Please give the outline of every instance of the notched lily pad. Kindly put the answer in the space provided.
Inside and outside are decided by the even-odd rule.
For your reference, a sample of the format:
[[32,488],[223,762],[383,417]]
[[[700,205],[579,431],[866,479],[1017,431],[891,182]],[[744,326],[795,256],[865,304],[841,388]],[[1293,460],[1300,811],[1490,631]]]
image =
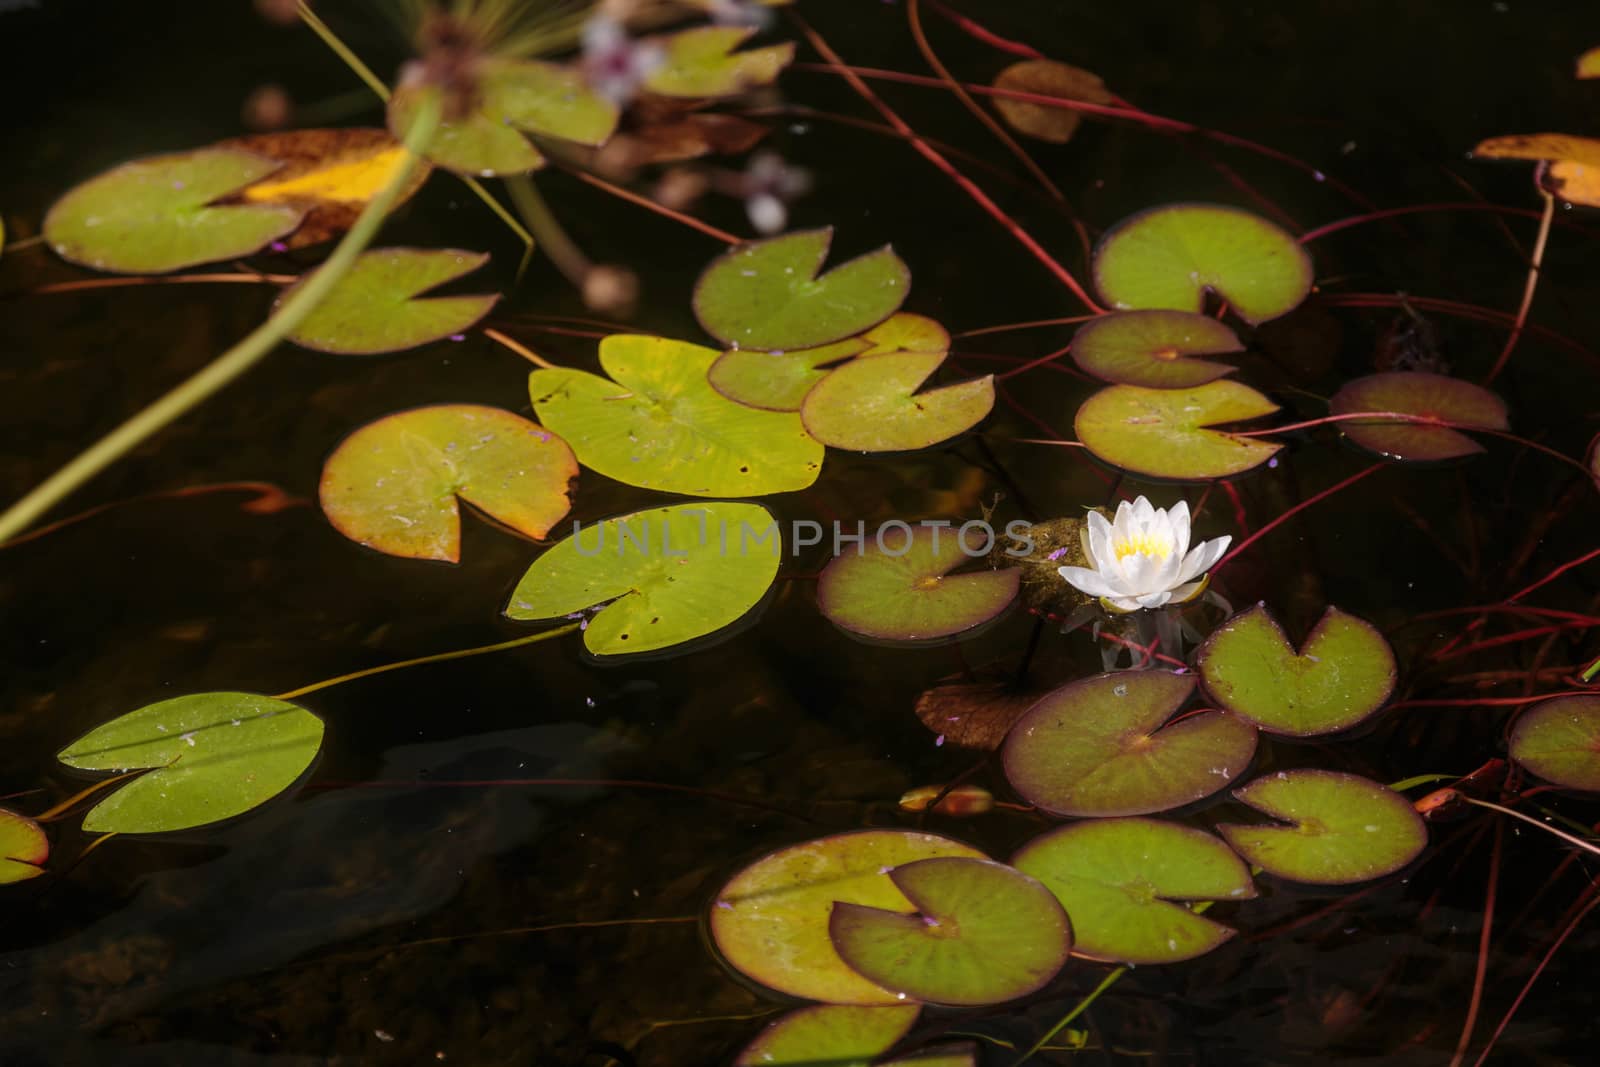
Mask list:
[[652,509],[593,524],[550,548],[533,563],[514,589],[504,614],[517,620],[543,620],[569,616],[603,604],[584,630],[584,646],[595,656],[634,654],[667,648],[714,633],[738,621],[763,598],[775,578],[783,551],[774,516],[758,505],[726,502],[707,502]]
[[49,840],[41,826],[34,820],[6,809],[0,809],[0,885],[20,882],[34,878],[44,873],[43,865],[49,857]]
[[1211,382],[1237,369],[1230,365],[1190,357],[1243,351],[1243,346],[1230,328],[1208,316],[1182,311],[1145,310],[1124,312],[1097,318],[1081,326],[1072,339],[1071,355],[1082,369],[1108,382],[1160,389],[1189,388]]
[[[1505,431],[1509,427],[1505,405],[1497,395],[1476,384],[1438,374],[1410,371],[1381,373],[1353,380],[1341,388],[1330,401],[1331,414],[1396,413],[1460,425]],[[1443,461],[1483,452],[1483,447],[1467,435],[1451,427],[1375,417],[1372,421],[1353,419],[1338,422],[1338,427],[1353,443],[1386,458],[1404,461]]]
[[1251,437],[1242,437],[1207,427],[1259,418],[1277,411],[1278,407],[1257,391],[1234,381],[1216,381],[1186,389],[1153,389],[1129,385],[1111,385],[1094,394],[1080,406],[1074,422],[1076,436],[1097,458],[1126,471],[1155,478],[1192,481],[1229,477],[1258,467],[1277,453],[1282,446]]
[[1600,792],[1600,695],[1579,694],[1553,698],[1535,705],[1517,720],[1510,737],[1510,755],[1518,763],[1539,777],[1564,788]]
[[1213,632],[1198,652],[1198,665],[1205,688],[1218,705],[1267,732],[1296,737],[1307,737],[1347,730],[1377,713],[1393,693],[1397,667],[1389,644],[1372,624],[1329,606],[1297,653],[1272,613],[1259,604],[1227,620]]
[[1292,236],[1273,223],[1245,211],[1224,205],[1183,203],[1149,209],[1122,221],[1105,234],[1093,254],[1094,281],[1103,297],[1114,309],[1165,309],[1201,313],[1207,291],[1216,292],[1246,323],[1257,324],[1283,315],[1297,307],[1310,291],[1314,276],[1309,258]]
[[[1102,105],[1113,105],[1116,99],[1105,87],[1100,77],[1088,71],[1049,59],[1026,59],[1007,66],[993,81],[993,88]],[[995,108],[1012,128],[1030,137],[1056,144],[1067,143],[1081,125],[1083,115],[1075,110],[998,96],[992,101]]]
[[1056,895],[1073,920],[1076,954],[1102,960],[1141,964],[1172,963],[1204,955],[1235,935],[1235,930],[1196,913],[1181,902],[1243,900],[1257,896],[1248,868],[1224,842],[1202,831],[1171,822],[1140,818],[1081,821],[1049,832],[1026,844],[1013,859],[1014,867],[1038,879]]
[[905,998],[866,979],[840,959],[829,936],[829,920],[836,901],[910,914],[916,908],[888,876],[894,868],[920,860],[946,856],[987,859],[982,853],[958,841],[936,835],[896,830],[866,830],[839,834],[780,849],[741,870],[719,891],[709,913],[710,935],[727,963],[751,979],[786,995],[838,1004],[877,1005],[905,1004]]
[[829,373],[831,367],[866,351],[873,346],[865,337],[854,337],[816,347],[790,352],[767,352],[755,349],[730,349],[717,358],[708,372],[709,383],[722,395],[740,404],[766,410],[793,412],[799,410],[806,394]]
[[835,902],[830,917],[829,934],[840,957],[852,968],[880,986],[917,1000],[948,1005],[973,1006],[1001,1003],[1034,993],[1049,983],[1064,965],[1072,946],[1071,926],[1055,895],[1035,879],[1011,867],[986,860],[944,856],[896,866],[888,876],[918,911],[914,914],[847,902]]
[[637,335],[611,335],[599,344],[600,363],[612,380],[574,369],[543,369],[532,372],[528,385],[537,417],[571,444],[581,463],[608,477],[640,487],[704,497],[753,496],[804,489],[817,480],[823,460],[824,447],[805,431],[797,414],[759,410],[730,401],[714,389],[706,377],[719,352],[672,339]]
[[995,400],[993,375],[918,392],[948,356],[943,352],[902,352],[879,355],[861,355],[827,375],[806,394],[799,412],[809,433],[825,445],[853,451],[872,452],[910,451],[930,447],[970,430],[990,414]]
[[1256,729],[1224,711],[1206,711],[1162,726],[1193,694],[1196,682],[1192,676],[1152,670],[1099,674],[1067,684],[1044,697],[1017,722],[1001,751],[1007,779],[1028,802],[1058,815],[1098,817],[1154,813],[1210,797],[1244,772],[1253,757],[1257,741]]
[[863,332],[893,314],[903,302],[910,288],[910,272],[887,245],[818,275],[833,238],[831,228],[797,232],[736,247],[713,261],[696,281],[693,308],[702,327],[729,347],[781,351],[815,347]]
[[298,705],[274,698],[241,692],[207,692],[160,701],[124,715],[80,737],[56,756],[61,762],[80,770],[107,771],[153,768],[107,795],[85,817],[82,828],[89,833],[113,832],[127,834],[170,832],[202,826],[243,814],[287,789],[308,769],[320,749],[324,728],[321,719]]
[[62,258],[101,271],[136,274],[165,273],[204,263],[249,255],[299,227],[305,210],[288,204],[217,203],[281,168],[276,160],[238,149],[212,148],[157,156],[127,162],[75,187],[52,206],[43,223],[43,237]]
[[[499,299],[498,294],[422,298],[418,295],[474,271],[489,259],[487,254],[448,249],[385,248],[365,252],[305,319],[287,336],[297,345],[334,354],[365,355],[388,353],[416,347],[465,331],[482,319]],[[281,294],[276,308],[315,275],[314,271]]]
[[818,607],[827,618],[847,631],[873,639],[898,642],[924,642],[949,638],[995,620],[1016,599],[1019,583],[1018,570],[983,570],[953,575],[948,572],[971,560],[956,528],[917,525],[906,530],[881,530],[879,539],[863,544],[857,552],[846,552],[834,558],[821,572],[817,591]]
[[870,1067],[909,1032],[922,1008],[917,1003],[888,1006],[866,1006],[823,1004],[797,1009],[782,1016],[768,1026],[740,1054],[733,1067],[813,1067],[819,1063],[834,1067]]
[[1427,842],[1427,827],[1406,798],[1383,785],[1360,776],[1321,770],[1293,770],[1261,777],[1234,791],[1234,798],[1289,825],[1218,825],[1217,830],[1246,861],[1287,880],[1318,885],[1346,884],[1379,878],[1404,868],[1420,854]]
[[685,30],[657,40],[663,50],[663,61],[645,78],[645,89],[664,96],[695,98],[729,96],[772,83],[793,58],[795,45],[791,42],[742,51],[734,50],[757,31],[752,27],[706,26]]
[[[406,161],[404,147],[385,130],[373,128],[340,129],[301,129],[269,132],[221,141],[216,147],[248,151],[279,161],[283,167],[240,191],[238,200],[244,203],[287,205],[305,211],[303,223],[282,242],[290,250],[324,242],[350,229],[363,207],[388,185]],[[410,198],[428,178],[432,167],[421,159],[399,195],[396,206]]]
[[579,470],[572,451],[560,437],[511,412],[479,405],[455,404],[412,409],[384,417],[355,431],[331,454],[324,468],[319,489],[321,506],[336,530],[348,538],[382,553],[408,558],[458,562],[460,542],[459,497],[500,523],[533,539],[542,539],[570,508],[569,484]]

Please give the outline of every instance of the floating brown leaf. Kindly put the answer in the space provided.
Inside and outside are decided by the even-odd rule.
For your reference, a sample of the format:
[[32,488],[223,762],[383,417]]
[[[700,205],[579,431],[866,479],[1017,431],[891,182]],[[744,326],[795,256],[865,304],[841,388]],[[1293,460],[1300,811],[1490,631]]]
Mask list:
[[[1088,71],[1049,59],[1031,59],[1012,64],[999,74],[992,85],[997,89],[1055,97],[1106,106],[1114,105],[1117,99],[1105,87],[1100,77]],[[996,96],[994,105],[1006,122],[1019,132],[1037,139],[1062,145],[1069,141],[1081,123],[1082,114],[1074,110]]]

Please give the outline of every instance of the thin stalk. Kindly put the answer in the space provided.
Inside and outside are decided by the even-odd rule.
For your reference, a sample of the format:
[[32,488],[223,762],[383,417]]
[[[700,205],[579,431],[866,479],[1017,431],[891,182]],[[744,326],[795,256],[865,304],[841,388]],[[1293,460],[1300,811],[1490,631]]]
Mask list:
[[506,176],[505,183],[513,204],[530,232],[534,234],[546,255],[574,287],[581,289],[592,266],[591,262],[560,224],[529,176],[525,174]]
[[406,157],[389,182],[368,204],[324,264],[263,323],[209,365],[108,434],[0,515],[0,544],[24,530],[50,508],[151,436],[253,367],[306,318],[347,273],[370,242],[417,167],[420,149],[430,140],[440,123],[441,103],[436,94],[425,100],[404,140]]
[[1485,384],[1492,383],[1504,368],[1523,332],[1541,272],[1543,256],[1547,245],[1553,218],[1555,199],[1549,192],[1539,189],[1545,204],[1530,261],[1528,273],[1521,302],[1517,311],[1512,331],[1497,359],[1484,380]]
[[1570,844],[1596,855],[1600,855],[1600,849],[1595,843],[1565,832],[1513,809],[1489,802],[1462,795],[1458,796],[1463,802],[1476,806],[1486,808],[1522,821],[1557,837]]
[[1024,1053],[1011,1063],[1011,1067],[1020,1067],[1040,1051],[1075,1019],[1089,1008],[1097,998],[1129,971],[1128,965],[1122,965],[1112,971],[1066,1015],[1062,1018]]
[[484,328],[481,332],[487,337],[530,362],[544,369],[557,369],[556,366],[501,331],[491,328]]

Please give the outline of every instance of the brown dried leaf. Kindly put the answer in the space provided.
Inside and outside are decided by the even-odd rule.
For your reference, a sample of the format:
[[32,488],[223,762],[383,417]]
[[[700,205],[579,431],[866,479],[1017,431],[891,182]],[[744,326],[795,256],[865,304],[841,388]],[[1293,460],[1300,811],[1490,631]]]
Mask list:
[[[1012,64],[996,76],[994,88],[1110,106],[1117,100],[1105,87],[1100,77],[1088,71],[1049,59],[1031,59]],[[1007,123],[1022,134],[1051,143],[1063,144],[1069,141],[1081,123],[1082,115],[1077,111],[996,96],[993,103]]]

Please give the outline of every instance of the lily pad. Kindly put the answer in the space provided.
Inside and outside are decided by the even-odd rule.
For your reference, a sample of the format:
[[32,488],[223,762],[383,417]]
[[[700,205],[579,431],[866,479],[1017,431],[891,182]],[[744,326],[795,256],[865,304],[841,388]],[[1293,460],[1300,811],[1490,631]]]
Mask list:
[[708,378],[713,387],[726,398],[747,406],[772,411],[799,411],[805,396],[815,384],[827,376],[831,367],[874,347],[863,335],[816,347],[789,352],[769,352],[753,349],[731,349],[723,353],[710,367]]
[[62,258],[97,270],[135,274],[166,273],[199,264],[249,255],[300,226],[304,209],[286,204],[220,204],[216,203],[280,168],[278,161],[237,149],[210,148],[184,153],[154,156],[126,163],[76,186],[52,206],[43,223],[43,236]]
[[1380,710],[1395,689],[1396,663],[1389,644],[1372,624],[1329,606],[1297,653],[1272,613],[1259,604],[1231,618],[1213,632],[1198,652],[1198,665],[1205,688],[1219,706],[1270,733],[1302,738],[1336,732],[1355,726]]
[[1287,880],[1318,885],[1348,884],[1382,877],[1404,868],[1420,854],[1427,842],[1427,827],[1406,798],[1383,785],[1360,776],[1321,770],[1293,770],[1261,777],[1234,791],[1235,799],[1290,825],[1218,825],[1217,830],[1246,861]]
[[699,98],[729,96],[772,83],[793,58],[795,46],[790,42],[738,52],[733,50],[756,32],[754,27],[707,26],[688,29],[656,40],[662,46],[663,60],[645,79],[644,87],[651,92],[670,97]]
[[[487,254],[445,249],[434,250],[391,248],[366,251],[288,338],[306,348],[337,354],[368,355],[399,351],[436,341],[471,328],[490,311],[499,297],[493,294],[415,299],[420,294],[469,273],[488,261]],[[275,307],[280,305],[313,276],[313,271],[282,293]]]
[[43,865],[49,856],[49,840],[41,826],[33,819],[5,809],[0,809],[0,885],[29,880],[44,873]]
[[543,369],[532,372],[528,385],[539,420],[570,442],[582,465],[629,485],[696,496],[753,496],[804,489],[817,480],[825,449],[805,431],[797,414],[757,410],[728,400],[711,386],[706,375],[719,354],[715,350],[671,339],[639,335],[611,335],[599,343],[600,364],[614,381],[574,369]]
[[995,395],[993,375],[917,393],[948,356],[943,352],[903,352],[872,356],[862,355],[831,372],[807,393],[799,411],[807,430],[824,445],[864,452],[909,451],[929,447],[963,433],[982,421],[993,409]]
[[714,260],[699,277],[694,290],[693,308],[702,327],[729,347],[781,351],[815,347],[858,334],[891,316],[905,300],[910,288],[910,271],[887,245],[818,275],[831,243],[832,228],[822,228],[740,245]]
[[817,592],[819,609],[830,621],[852,633],[879,640],[901,642],[933,641],[957,635],[997,619],[1016,598],[1020,574],[1016,569],[988,570],[952,575],[948,573],[973,557],[964,549],[957,528],[918,525],[901,530],[880,528],[878,538],[833,559],[820,574]]
[[[1365,412],[1397,413],[1461,425],[1505,430],[1509,427],[1505,405],[1497,395],[1473,383],[1427,372],[1403,371],[1376,374],[1350,381],[1330,400],[1330,412],[1338,416]],[[1359,446],[1387,458],[1404,461],[1442,461],[1480,453],[1483,447],[1467,435],[1450,427],[1375,418],[1371,422],[1353,419],[1337,423],[1342,433]]]
[[1237,931],[1194,912],[1180,902],[1243,900],[1257,895],[1246,865],[1220,840],[1207,833],[1175,823],[1142,818],[1081,821],[1044,834],[1022,847],[1012,864],[1050,888],[1073,919],[1076,954],[1102,960],[1141,964],[1172,963],[1201,956],[1233,937]]
[[306,771],[320,750],[324,722],[304,708],[279,699],[242,692],[206,692],[160,701],[122,716],[82,736],[57,754],[60,761],[80,770],[107,771],[153,768],[107,795],[84,818],[83,829],[90,833],[113,832],[127,834],[170,832],[202,826],[243,814],[287,789]]
[[[1075,100],[1100,105],[1113,105],[1117,100],[1105,87],[1100,77],[1088,71],[1050,59],[1025,59],[1008,66],[992,82],[995,89]],[[1082,123],[1082,114],[1068,108],[1054,107],[997,95],[992,103],[1010,126],[1025,135],[1050,143],[1063,144],[1069,141]]]
[[1600,165],[1579,163],[1567,159],[1550,164],[1544,178],[1544,186],[1553,194],[1566,203],[1589,207],[1600,207]]
[[1600,792],[1600,695],[1581,694],[1558,697],[1537,704],[1518,719],[1510,734],[1510,755],[1518,763],[1540,778],[1568,789]]
[[1195,688],[1195,678],[1164,671],[1148,670],[1102,674],[1071,682],[1041,699],[1017,722],[1001,751],[1007,779],[1029,803],[1058,815],[1101,817],[1159,812],[1197,801],[1223,788],[1245,771],[1254,754],[1258,736],[1254,728],[1224,711],[1200,712],[1163,728],[1162,724],[1188,700]]
[[[477,64],[477,96],[470,114],[443,122],[424,153],[434,162],[463,174],[486,176],[525,173],[543,166],[544,157],[524,136],[529,133],[592,146],[604,143],[615,129],[620,114],[616,105],[591,89],[578,72],[555,64],[535,61],[487,60]],[[413,121],[425,89],[402,87],[389,100],[388,127],[395,136],[402,139]]]
[[1230,328],[1208,316],[1182,311],[1147,310],[1126,312],[1099,317],[1083,325],[1073,337],[1071,352],[1076,363],[1086,371],[1108,382],[1160,389],[1191,388],[1217,379],[1237,369],[1230,365],[1187,357],[1243,351],[1243,346]]
[[762,600],[775,577],[783,554],[776,522],[764,508],[752,504],[717,502],[656,508],[596,523],[551,547],[533,563],[512,592],[505,614],[518,621],[561,618],[604,604],[584,629],[584,647],[597,656],[643,653],[670,647],[716,632],[736,622]]
[[840,957],[852,968],[880,986],[921,1001],[960,1006],[977,1006],[1011,1001],[1044,988],[1060,970],[1072,949],[1072,933],[1068,918],[1054,894],[1035,879],[1011,867],[986,860],[944,856],[896,866],[888,876],[918,911],[914,914],[846,902],[835,903],[829,921],[830,936]]
[[908,1033],[922,1010],[920,1005],[868,1006],[825,1004],[806,1007],[787,1013],[769,1025],[740,1054],[733,1067],[812,1067],[823,1063],[831,1067],[869,1067]]
[[896,830],[866,830],[839,834],[780,849],[741,870],[719,891],[709,914],[710,934],[727,963],[756,982],[789,996],[835,1003],[865,1005],[904,1004],[905,998],[867,980],[840,959],[828,934],[829,920],[835,901],[909,913],[916,909],[889,877],[891,869],[919,860],[947,856],[986,859],[979,850],[942,836]]
[[1592,166],[1600,166],[1600,139],[1557,133],[1539,133],[1498,136],[1481,141],[1472,150],[1472,155],[1483,158],[1504,158],[1537,161],[1550,161],[1567,160]]
[[1153,389],[1129,385],[1111,385],[1094,394],[1080,406],[1074,421],[1077,438],[1099,459],[1134,474],[1184,481],[1207,480],[1232,476],[1259,467],[1279,451],[1282,445],[1206,428],[1215,425],[1256,419],[1277,411],[1278,407],[1255,389],[1226,379],[1186,389]]
[[1275,224],[1245,211],[1224,205],[1180,203],[1147,210],[1120,222],[1103,236],[1093,255],[1094,280],[1102,296],[1115,310],[1158,309],[1202,312],[1207,291],[1218,293],[1243,320],[1254,325],[1283,315],[1297,307],[1310,291],[1314,276],[1309,258],[1293,237]]
[[[349,229],[364,206],[386,187],[406,161],[404,147],[385,130],[374,128],[346,128],[342,129],[300,129],[263,133],[221,141],[216,147],[243,150],[279,161],[282,167],[239,192],[239,200],[246,203],[288,205],[306,212],[300,226],[282,242],[290,250],[324,242]],[[427,180],[432,168],[424,159],[412,172],[395,205],[410,198]]]
[[540,540],[569,511],[569,483],[579,472],[572,451],[560,437],[511,412],[479,405],[457,404],[418,408],[386,416],[355,431],[340,444],[325,464],[319,488],[321,506],[335,528],[349,539],[391,556],[458,562],[461,534],[458,497],[507,527]]
[[926,690],[918,696],[914,710],[919,720],[947,743],[960,747],[993,751],[999,748],[1013,725],[1043,694],[1032,689],[1018,689],[1008,679],[991,681],[950,681]]

